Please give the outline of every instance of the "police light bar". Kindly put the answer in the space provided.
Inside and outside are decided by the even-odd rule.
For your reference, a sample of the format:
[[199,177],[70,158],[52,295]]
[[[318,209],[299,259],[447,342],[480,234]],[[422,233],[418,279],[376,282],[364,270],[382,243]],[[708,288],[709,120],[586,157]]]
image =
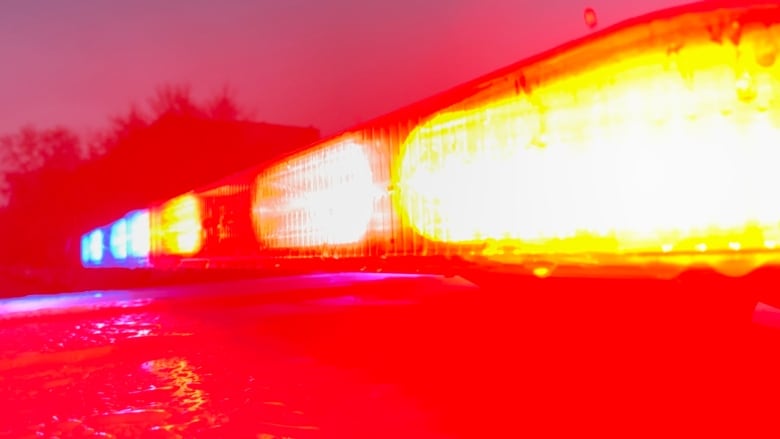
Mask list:
[[[289,260],[370,260],[442,256],[476,264],[496,264],[547,277],[554,268],[577,267],[606,275],[617,266],[665,276],[702,264],[732,276],[744,275],[758,267],[780,263],[780,204],[775,200],[780,174],[774,169],[780,158],[780,4],[755,2],[701,2],[633,19],[534,57],[321,142],[217,188],[199,189],[151,210],[150,253],[166,260],[252,260],[263,266]],[[100,266],[97,247],[89,236],[83,244],[82,260],[89,266]]]

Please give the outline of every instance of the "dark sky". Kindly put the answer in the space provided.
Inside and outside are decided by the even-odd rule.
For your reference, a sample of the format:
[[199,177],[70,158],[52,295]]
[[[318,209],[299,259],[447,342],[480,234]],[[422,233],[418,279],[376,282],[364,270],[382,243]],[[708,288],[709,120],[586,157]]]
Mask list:
[[0,134],[14,131],[25,123],[43,127],[60,123],[78,130],[101,129],[111,115],[123,113],[132,102],[142,104],[164,83],[190,85],[197,98],[211,96],[225,85],[232,87],[241,105],[251,110],[256,119],[271,122],[318,126],[327,135],[361,120],[369,119],[588,32],[582,16],[586,6],[596,9],[601,27],[644,12],[680,3],[680,0],[593,1],[563,0],[360,0],[132,0],[122,1],[88,0],[1,0],[0,5],[0,60]]

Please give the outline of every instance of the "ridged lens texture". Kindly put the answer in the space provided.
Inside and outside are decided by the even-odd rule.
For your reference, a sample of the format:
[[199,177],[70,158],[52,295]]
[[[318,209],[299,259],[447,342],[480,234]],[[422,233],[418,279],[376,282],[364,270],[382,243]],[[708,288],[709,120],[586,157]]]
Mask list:
[[269,248],[299,248],[355,244],[365,237],[374,214],[376,199],[382,195],[373,175],[371,153],[366,147],[354,141],[345,139],[288,159],[260,174],[256,183],[254,210],[258,239]]
[[525,66],[490,89],[439,113],[416,128],[404,143],[396,172],[400,207],[413,230],[434,241],[455,244],[483,244],[487,256],[510,251],[516,256],[531,254],[633,254],[638,253],[707,254],[715,265],[739,252],[759,266],[767,256],[746,255],[749,251],[773,250],[780,241],[780,206],[776,194],[780,179],[776,167],[780,160],[780,66],[775,61],[780,40],[780,26],[743,11],[718,10],[663,18],[629,27]]

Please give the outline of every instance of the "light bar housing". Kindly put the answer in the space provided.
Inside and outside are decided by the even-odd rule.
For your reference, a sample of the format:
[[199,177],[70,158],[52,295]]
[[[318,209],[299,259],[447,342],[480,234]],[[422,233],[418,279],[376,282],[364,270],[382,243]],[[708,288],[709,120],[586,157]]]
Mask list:
[[162,268],[192,264],[211,267],[238,264],[260,267],[328,260],[363,266],[412,258],[444,261],[441,265],[497,266],[542,277],[570,272],[609,277],[630,273],[668,277],[702,265],[734,277],[764,266],[780,264],[780,205],[774,198],[780,175],[774,170],[780,151],[780,4],[759,2],[702,2],[646,15],[597,32],[332,137],[290,155],[151,208],[151,266]]

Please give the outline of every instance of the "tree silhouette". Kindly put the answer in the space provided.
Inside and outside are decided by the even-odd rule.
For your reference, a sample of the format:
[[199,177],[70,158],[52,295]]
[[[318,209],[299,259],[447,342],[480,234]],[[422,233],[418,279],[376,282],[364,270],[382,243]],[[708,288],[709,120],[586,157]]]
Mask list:
[[50,256],[45,251],[49,243],[58,238],[70,222],[69,194],[64,191],[69,187],[76,168],[83,160],[83,150],[79,137],[70,130],[60,127],[42,130],[26,126],[16,134],[3,137],[2,141],[7,169],[4,179],[9,191],[8,204],[0,213],[0,251],[5,260],[46,262]]
[[187,85],[175,85],[167,84],[158,88],[154,97],[149,100],[149,105],[153,113],[153,119],[159,119],[168,116],[201,117],[206,116],[203,109],[194,102],[191,91],[191,87]]
[[206,103],[204,109],[208,118],[213,120],[228,121],[232,121],[247,120],[251,119],[250,115],[244,110],[238,107],[236,102],[235,93],[228,85],[222,87],[219,93]]
[[123,115],[113,117],[111,120],[111,125],[108,132],[107,143],[117,143],[130,136],[134,133],[147,127],[150,123],[150,118],[143,113],[137,106],[132,105],[127,113]]
[[110,118],[107,128],[86,140],[62,127],[41,130],[27,126],[16,133],[0,137],[0,208],[4,194],[8,206],[0,210],[0,262],[49,266],[78,264],[78,245],[72,241],[88,229],[116,219],[130,210],[180,194],[272,157],[316,140],[319,134],[316,129],[291,127],[250,122],[247,115],[236,103],[232,90],[226,86],[212,98],[199,103],[192,98],[191,87],[183,85],[162,85],[144,106],[131,105],[125,113]]

